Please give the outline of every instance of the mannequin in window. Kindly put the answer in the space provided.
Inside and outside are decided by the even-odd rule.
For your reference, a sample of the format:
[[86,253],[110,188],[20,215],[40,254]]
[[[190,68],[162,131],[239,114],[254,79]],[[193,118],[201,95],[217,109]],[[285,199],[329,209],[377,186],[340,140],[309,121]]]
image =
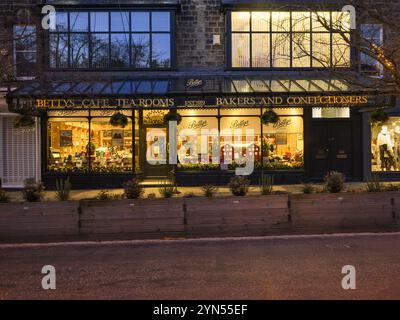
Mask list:
[[382,126],[380,133],[378,134],[377,143],[377,144],[379,148],[379,152],[381,165],[381,169],[384,171],[390,170],[394,162],[393,157],[393,146],[390,134],[387,126]]

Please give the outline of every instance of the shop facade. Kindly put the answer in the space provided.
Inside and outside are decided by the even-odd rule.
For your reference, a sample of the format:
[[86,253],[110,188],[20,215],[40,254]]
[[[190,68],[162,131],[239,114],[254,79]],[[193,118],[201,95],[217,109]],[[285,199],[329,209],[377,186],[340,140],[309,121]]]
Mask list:
[[[38,76],[20,84],[7,98],[10,113],[28,113],[37,119],[37,152],[40,179],[50,188],[54,187],[56,179],[68,176],[79,188],[118,187],[133,176],[156,182],[174,177],[180,185],[226,184],[246,157],[252,157],[254,166],[249,176],[253,184],[258,184],[262,173],[274,174],[276,184],[321,181],[328,172],[334,170],[343,172],[349,180],[359,181],[367,179],[375,172],[384,177],[396,177],[396,171],[400,170],[400,149],[397,145],[400,121],[395,114],[384,123],[371,125],[369,115],[376,108],[396,107],[396,102],[389,92],[366,88],[346,80],[358,74],[358,54],[343,38],[352,37],[349,13],[342,13],[340,4],[329,2],[323,11],[319,5],[300,8],[289,1],[283,6],[274,2],[213,0],[206,5],[200,0],[149,2],[130,0],[117,8],[108,0],[85,6],[61,0],[45,1],[57,8],[56,28],[37,34],[40,65]],[[181,116],[176,131],[176,163],[170,159],[171,129],[163,117],[170,112]],[[124,127],[113,126],[109,119],[116,113],[124,114],[128,122]],[[263,114],[272,110],[280,119],[273,123],[263,122]],[[371,74],[380,68],[367,59],[363,65]],[[15,53],[33,54],[26,43],[19,45]],[[246,137],[246,130],[251,130],[251,138]],[[382,31],[369,26],[368,31]]]

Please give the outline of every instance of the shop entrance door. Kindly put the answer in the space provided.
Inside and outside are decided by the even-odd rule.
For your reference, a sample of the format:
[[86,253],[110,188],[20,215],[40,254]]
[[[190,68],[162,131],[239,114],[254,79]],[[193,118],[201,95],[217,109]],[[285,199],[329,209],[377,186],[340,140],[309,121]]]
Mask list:
[[352,129],[352,125],[350,121],[334,122],[318,122],[314,121],[312,125],[310,141],[310,149],[311,153],[310,162],[310,175],[312,179],[321,179],[330,171],[338,171],[344,173],[346,177],[351,178],[353,174],[353,156]]
[[142,165],[144,177],[149,179],[162,178],[167,178],[172,167],[168,163],[168,155],[167,151],[168,141],[167,128],[164,126],[157,126],[153,125],[149,126],[143,125],[142,137],[145,139],[146,143],[141,145],[144,147],[141,151],[142,156]]

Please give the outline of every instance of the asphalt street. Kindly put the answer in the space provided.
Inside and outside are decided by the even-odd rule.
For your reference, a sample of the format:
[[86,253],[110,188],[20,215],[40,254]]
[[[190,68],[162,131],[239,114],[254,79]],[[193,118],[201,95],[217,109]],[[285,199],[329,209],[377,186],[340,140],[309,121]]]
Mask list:
[[[42,244],[16,245],[0,245],[0,299],[400,299],[400,233],[392,234],[378,234],[275,237],[246,239],[230,239],[163,241],[136,241],[92,243]],[[56,272],[56,290],[43,290],[41,284],[43,275],[41,271],[44,265],[54,265]],[[342,279],[345,275],[341,273],[344,265],[353,265],[356,270],[356,290],[344,290],[341,285]]]

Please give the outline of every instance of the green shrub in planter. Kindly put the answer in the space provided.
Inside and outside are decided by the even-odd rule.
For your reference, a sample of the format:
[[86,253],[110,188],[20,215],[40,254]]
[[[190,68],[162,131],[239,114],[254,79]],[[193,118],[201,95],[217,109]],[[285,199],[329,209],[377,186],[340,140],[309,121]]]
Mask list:
[[344,174],[336,171],[332,171],[327,174],[327,175],[324,180],[325,182],[325,188],[327,192],[332,193],[340,193],[344,188],[345,178]]
[[268,110],[264,112],[261,118],[261,120],[264,125],[273,124],[277,123],[279,120],[280,119],[278,114],[272,110]]
[[175,111],[169,111],[164,117],[163,119],[165,124],[168,125],[169,122],[172,121],[176,121],[178,125],[181,123],[182,119],[181,115]]
[[230,181],[228,185],[232,194],[236,196],[245,196],[248,192],[250,184],[250,182],[246,177],[242,176],[234,176]]
[[272,194],[273,190],[274,180],[274,176],[272,175],[268,175],[262,174],[260,181],[260,190],[262,195],[268,195]]
[[175,186],[168,181],[164,181],[159,189],[159,191],[160,195],[164,198],[172,198],[175,193]]
[[134,179],[131,180],[126,182],[123,184],[124,192],[125,195],[127,199],[137,199],[143,196],[144,192],[144,190],[142,186],[140,184],[138,180],[134,178]]
[[218,187],[214,186],[215,185],[211,185],[207,184],[209,185],[204,185],[202,188],[203,193],[205,197],[210,198],[214,197],[215,193],[218,192]]
[[367,181],[366,186],[365,188],[367,192],[380,192],[384,191],[384,186],[377,175],[372,175],[370,179]]
[[0,203],[6,203],[10,202],[10,199],[6,191],[5,190],[0,188]]
[[40,182],[36,182],[35,179],[31,178],[25,180],[24,187],[22,191],[24,199],[29,202],[38,202],[42,201],[44,188],[43,184]]
[[16,117],[13,122],[13,127],[18,129],[19,128],[33,128],[35,125],[35,120],[32,116],[24,114],[21,114]]
[[128,125],[128,117],[123,114],[119,112],[117,112],[110,117],[110,124],[115,127],[119,127],[124,128]]
[[57,179],[56,182],[56,196],[59,201],[65,201],[69,200],[70,196],[71,186],[71,182],[70,184],[69,178],[65,178],[67,179]]

